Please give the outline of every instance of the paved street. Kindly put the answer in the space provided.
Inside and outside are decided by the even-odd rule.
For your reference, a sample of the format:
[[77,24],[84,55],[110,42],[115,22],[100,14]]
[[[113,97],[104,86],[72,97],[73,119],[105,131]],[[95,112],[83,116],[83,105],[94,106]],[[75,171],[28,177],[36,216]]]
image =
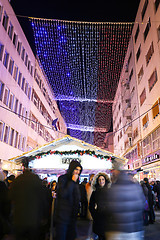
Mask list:
[[[160,240],[160,210],[155,212],[156,216],[156,220],[154,224],[150,224],[147,226],[145,226],[145,240]],[[77,240],[87,240],[91,239],[88,237],[91,236],[91,225],[90,221],[84,220],[79,220],[78,223],[78,236]]]

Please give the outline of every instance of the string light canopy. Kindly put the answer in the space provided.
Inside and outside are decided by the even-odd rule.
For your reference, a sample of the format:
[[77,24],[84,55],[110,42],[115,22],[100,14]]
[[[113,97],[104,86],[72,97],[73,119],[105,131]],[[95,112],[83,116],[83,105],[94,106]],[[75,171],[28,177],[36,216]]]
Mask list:
[[97,146],[102,147],[105,139],[106,133],[110,131],[112,119],[112,105],[128,45],[130,39],[133,23],[118,23],[78,22],[59,20],[30,18],[34,35],[37,54],[43,68],[52,87],[61,113],[66,122],[69,133],[71,136]]

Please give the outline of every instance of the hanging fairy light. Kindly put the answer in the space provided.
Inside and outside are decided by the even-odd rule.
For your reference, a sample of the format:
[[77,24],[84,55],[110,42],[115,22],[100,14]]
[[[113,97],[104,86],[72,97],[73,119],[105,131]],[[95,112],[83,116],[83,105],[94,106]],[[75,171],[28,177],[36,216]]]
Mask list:
[[[70,135],[95,145],[102,146],[106,134],[110,129],[112,117],[112,104],[115,94],[128,45],[132,29],[133,24],[115,23],[99,23],[77,22],[58,20],[53,20],[31,18],[32,26],[34,34],[37,53],[44,70],[53,89],[55,96],[58,101],[60,110],[70,131]],[[95,129],[104,129],[102,131]],[[75,125],[77,127],[71,127]]]

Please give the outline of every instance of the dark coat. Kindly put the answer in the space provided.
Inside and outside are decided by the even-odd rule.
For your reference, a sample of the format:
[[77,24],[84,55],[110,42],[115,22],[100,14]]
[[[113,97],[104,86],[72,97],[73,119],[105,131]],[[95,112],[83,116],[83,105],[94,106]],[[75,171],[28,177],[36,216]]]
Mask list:
[[76,220],[78,213],[79,210],[80,194],[78,181],[76,182],[75,183],[72,179],[72,174],[74,170],[77,166],[80,166],[82,170],[82,168],[81,165],[76,161],[75,160],[73,164],[70,164],[70,166],[66,174],[62,175],[58,178],[57,189],[56,199],[55,202],[54,221],[56,223],[62,223],[66,224]]
[[127,175],[123,172],[121,172],[118,178],[116,183],[112,184],[111,188],[108,191],[106,204],[106,208],[108,219],[108,221],[106,227],[106,231],[126,232],[128,233],[142,231],[143,229],[143,214],[145,199],[141,186],[137,183],[132,182]]
[[[107,194],[109,179],[107,174],[103,173],[98,173],[94,178],[92,184],[93,192],[92,192],[89,204],[89,208],[91,215],[93,219],[93,224],[92,229],[93,227],[93,232],[99,236],[104,236],[105,230],[106,219],[107,219],[105,208],[105,203]],[[102,188],[101,189],[97,183],[97,180],[99,176],[100,176],[103,175],[106,179],[107,180],[105,186]]]
[[39,226],[46,216],[47,200],[46,194],[42,185],[42,182],[39,177],[35,174],[27,170],[23,174],[19,175],[13,182],[9,191],[11,200],[12,200],[13,206],[13,217],[14,223],[16,227],[24,228],[37,227]]

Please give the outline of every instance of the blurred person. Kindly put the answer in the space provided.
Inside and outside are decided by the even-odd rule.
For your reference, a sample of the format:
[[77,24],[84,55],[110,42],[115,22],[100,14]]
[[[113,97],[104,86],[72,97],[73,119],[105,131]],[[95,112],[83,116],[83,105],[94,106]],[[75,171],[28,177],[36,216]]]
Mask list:
[[91,185],[92,183],[92,181],[95,175],[94,173],[93,173],[89,175],[89,180],[86,184],[85,186],[87,195],[88,206],[87,211],[87,219],[92,220],[93,220],[89,210],[89,203],[90,199],[93,189]]
[[23,173],[17,177],[11,185],[11,188],[9,189],[10,199],[12,200],[13,214],[13,223],[15,238],[17,240],[40,240],[41,238],[40,233],[41,235],[41,227],[45,220],[47,209],[47,200],[43,185],[41,179],[36,174],[32,173],[29,169],[25,169]]
[[87,198],[87,194],[85,186],[84,181],[80,184],[79,183],[80,197],[80,201],[79,216],[82,218],[86,218],[87,212],[88,203]]
[[144,238],[143,223],[143,213],[145,200],[143,192],[141,186],[137,184],[130,180],[129,176],[123,171],[119,171],[117,177],[116,182],[111,185],[107,192],[105,204],[105,209],[107,217],[106,224],[105,229],[106,227],[106,240],[139,240]]
[[154,207],[154,195],[153,195],[151,186],[150,186],[148,178],[145,178],[143,179],[145,184],[148,189],[148,197],[149,211],[149,223],[152,224],[155,222],[155,218]]
[[4,181],[5,180],[5,176],[3,172],[4,171],[0,171],[0,239],[4,239],[2,238],[5,237],[9,234],[11,233],[11,229],[10,216],[11,209],[10,202],[8,196],[8,189]]
[[149,223],[149,218],[148,220],[149,216],[149,206],[148,201],[149,203],[148,196],[148,189],[146,185],[143,180],[140,182],[140,183],[142,187],[143,192],[145,197],[145,202],[144,213],[143,217],[144,215],[144,224],[146,227]]
[[107,192],[108,187],[110,182],[109,178],[107,174],[103,172],[100,172],[94,176],[92,183],[93,192],[92,192],[89,204],[89,209],[91,213],[93,220],[93,232],[97,235],[99,240],[105,240],[105,222],[106,217],[105,210],[105,200]]
[[66,174],[62,175],[58,178],[57,191],[55,203],[55,207],[54,216],[55,222],[56,240],[75,240],[77,235],[76,225],[76,221],[79,209],[80,196],[79,185],[79,177],[82,171],[82,167],[79,161],[73,160],[69,163],[69,167]]
[[53,182],[51,184],[52,197],[55,198],[56,198],[56,194],[57,184],[56,180],[53,180]]
[[154,187],[154,190],[157,195],[158,203],[158,207],[160,210],[160,181],[158,180],[157,179],[156,184]]
[[84,178],[82,183],[81,184],[85,186],[87,183],[87,178]]

